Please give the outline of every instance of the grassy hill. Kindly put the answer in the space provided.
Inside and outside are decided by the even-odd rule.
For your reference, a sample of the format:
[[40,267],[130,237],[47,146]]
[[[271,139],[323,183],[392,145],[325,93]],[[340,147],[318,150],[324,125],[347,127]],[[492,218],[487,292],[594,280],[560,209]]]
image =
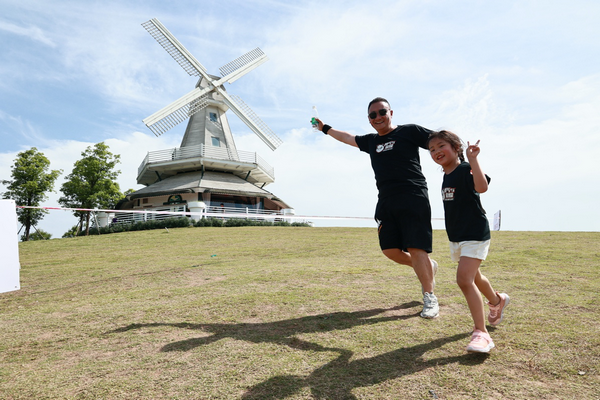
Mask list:
[[496,288],[512,296],[503,324],[489,330],[497,346],[489,356],[464,353],[473,326],[465,301],[454,280],[456,267],[449,259],[446,233],[435,230],[433,258],[440,262],[436,290],[442,313],[435,321],[417,317],[422,308],[420,286],[411,269],[394,264],[380,253],[374,228],[247,227],[243,228],[182,228],[20,243],[21,290],[0,295],[0,399],[476,399],[600,399],[600,233],[493,232],[491,253],[482,270]]

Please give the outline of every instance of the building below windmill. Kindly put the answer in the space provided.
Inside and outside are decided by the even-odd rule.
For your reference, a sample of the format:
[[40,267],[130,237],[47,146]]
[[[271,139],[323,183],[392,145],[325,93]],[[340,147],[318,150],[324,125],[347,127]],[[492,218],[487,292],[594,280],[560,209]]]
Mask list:
[[[178,148],[148,152],[138,169],[137,183],[147,186],[130,194],[118,206],[119,210],[151,211],[147,214],[117,215],[117,221],[151,219],[172,216],[168,214],[154,214],[154,212],[201,212],[207,215],[216,213],[237,214],[241,217],[260,218],[275,215],[289,216],[295,214],[290,206],[272,193],[263,188],[275,180],[274,169],[255,153],[235,150],[221,145],[222,141],[213,141],[211,136],[210,144],[202,143],[190,145],[185,144],[186,133],[182,146]],[[197,120],[205,114],[203,110],[195,114],[188,125],[188,131],[193,120]],[[205,110],[210,121],[211,116],[210,107]]]

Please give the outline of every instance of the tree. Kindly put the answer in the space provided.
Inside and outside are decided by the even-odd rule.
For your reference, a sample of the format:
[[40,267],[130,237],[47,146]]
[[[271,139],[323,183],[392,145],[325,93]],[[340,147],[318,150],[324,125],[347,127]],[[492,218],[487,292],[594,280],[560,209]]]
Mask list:
[[[12,168],[12,180],[2,180],[2,184],[6,185],[8,190],[3,194],[3,198],[15,200],[17,205],[22,206],[38,207],[44,201],[48,198],[46,193],[53,190],[55,181],[62,172],[61,170],[55,170],[49,171],[50,162],[43,153],[39,152],[34,146],[30,149],[19,153]],[[26,228],[23,236],[24,241],[28,241],[30,236],[30,228],[38,223],[48,212],[47,210],[31,208],[17,208],[18,221]]]
[[[75,162],[72,172],[67,177],[61,188],[63,195],[59,200],[60,205],[70,208],[84,208],[88,209],[99,208],[112,208],[123,196],[118,185],[115,181],[119,174],[120,170],[113,170],[120,161],[120,155],[114,155],[110,152],[108,147],[103,141],[93,146],[88,147],[82,154],[82,158]],[[84,216],[86,225],[86,235],[89,235],[90,221],[90,212],[74,211],[75,216],[79,218],[79,226],[83,228]]]

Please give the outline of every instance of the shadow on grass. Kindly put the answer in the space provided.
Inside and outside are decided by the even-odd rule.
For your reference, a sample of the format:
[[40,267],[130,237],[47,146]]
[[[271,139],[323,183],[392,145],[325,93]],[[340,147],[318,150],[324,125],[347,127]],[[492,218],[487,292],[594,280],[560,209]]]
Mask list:
[[[339,357],[317,369],[307,376],[285,375],[273,377],[248,389],[241,397],[246,400],[257,399],[283,399],[296,393],[302,389],[308,387],[314,399],[357,399],[351,392],[355,388],[370,386],[407,375],[413,374],[426,369],[448,364],[457,363],[468,365],[477,365],[485,361],[488,355],[478,354],[464,354],[451,357],[445,357],[428,360],[422,360],[422,354],[451,342],[463,339],[469,336],[469,332],[438,339],[425,343],[399,349],[373,357],[349,361],[354,353],[342,349]],[[403,397],[403,393],[398,393],[399,398]]]
[[369,310],[350,312],[338,312],[272,322],[260,323],[213,323],[162,323],[132,324],[107,333],[121,333],[142,328],[167,326],[207,332],[213,335],[184,340],[165,345],[160,351],[166,352],[175,351],[188,351],[200,346],[209,344],[227,338],[257,343],[265,342],[279,344],[302,350],[323,351],[332,351],[339,352],[340,350],[325,347],[298,339],[295,335],[308,333],[321,332],[349,329],[356,326],[377,324],[377,323],[401,320],[419,316],[419,312],[403,315],[377,316],[383,313],[413,308],[422,304],[420,302],[414,301],[390,308],[380,308]]
[[390,308],[381,308],[351,312],[339,312],[264,323],[214,323],[160,323],[132,324],[106,333],[109,334],[122,333],[138,329],[164,326],[208,332],[212,335],[170,343],[161,348],[161,352],[186,351],[224,339],[229,338],[255,343],[273,343],[288,346],[295,349],[302,350],[339,353],[338,357],[306,376],[285,375],[273,377],[248,389],[243,395],[242,399],[283,399],[307,387],[316,399],[338,398],[343,399],[355,399],[350,390],[359,387],[368,386],[418,372],[425,369],[447,364],[456,363],[471,365],[482,363],[487,357],[469,354],[423,361],[422,354],[451,342],[466,338],[471,334],[465,333],[433,340],[425,343],[399,349],[373,357],[350,361],[353,351],[339,348],[326,347],[300,339],[295,335],[348,329],[358,326],[409,319],[419,316],[420,309],[414,313],[399,315],[381,315],[383,314],[419,306],[423,303],[414,301]]

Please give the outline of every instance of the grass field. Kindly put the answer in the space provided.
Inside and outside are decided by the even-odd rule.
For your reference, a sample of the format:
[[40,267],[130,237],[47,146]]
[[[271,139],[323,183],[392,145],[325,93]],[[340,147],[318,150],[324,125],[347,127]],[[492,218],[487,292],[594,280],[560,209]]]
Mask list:
[[464,298],[454,281],[456,267],[449,259],[445,232],[434,231],[434,258],[440,262],[436,290],[441,306],[440,318],[426,321],[418,316],[422,307],[420,286],[412,271],[387,260],[379,251],[374,228],[247,227],[243,228],[182,228],[20,243],[21,291],[0,294],[0,399],[600,399],[600,233],[493,232],[491,253],[482,269],[497,290],[508,292],[512,299],[501,325],[489,330],[497,345],[490,356],[466,354],[472,323]]

